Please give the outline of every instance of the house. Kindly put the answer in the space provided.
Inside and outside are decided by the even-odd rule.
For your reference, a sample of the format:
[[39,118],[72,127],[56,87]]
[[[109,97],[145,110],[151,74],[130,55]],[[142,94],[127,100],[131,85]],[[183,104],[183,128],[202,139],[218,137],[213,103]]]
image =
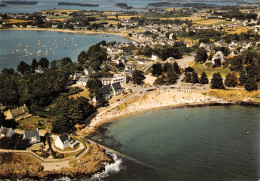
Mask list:
[[114,73],[113,78],[101,78],[100,81],[101,81],[103,85],[107,85],[119,82],[120,83],[126,83],[126,76],[124,76],[120,74],[115,74]]
[[30,116],[28,108],[27,109],[26,105],[22,105],[24,106],[18,107],[15,109],[10,110],[10,108],[7,112],[6,119],[13,119],[18,120],[22,118]]
[[40,134],[39,136],[38,128],[33,130],[28,131],[24,131],[23,136],[23,138],[29,140],[30,143],[33,144],[40,142]]
[[75,83],[79,86],[84,86],[85,87],[87,85],[88,79],[87,77],[80,77],[78,81]]
[[119,73],[115,73],[113,76],[112,84],[115,83],[120,82],[118,83],[124,84],[122,83],[126,83],[126,76],[122,75]]
[[157,60],[158,62],[159,58],[157,55],[153,55],[152,54],[151,59],[156,62]]
[[10,137],[15,133],[13,129],[11,128],[6,128],[2,126],[1,125],[0,133],[0,137]]
[[85,68],[84,71],[85,75],[88,76],[92,74],[93,70],[90,68]]
[[213,56],[212,60],[212,63],[215,64],[216,63],[215,60],[220,59],[221,63],[225,62],[224,61],[224,54],[220,51],[216,52],[217,53]]
[[137,62],[139,63],[137,64],[145,64],[146,62],[147,61],[143,58]]
[[122,93],[123,93],[123,89],[118,81],[117,83],[109,84],[104,86],[100,89],[100,93],[103,94],[105,99],[110,99],[111,97],[116,96]]
[[35,71],[35,73],[42,74],[44,73],[44,70],[40,67],[41,68],[36,68]]
[[55,146],[60,149],[63,150],[67,148],[67,147],[74,148],[80,144],[75,140],[71,138],[66,134],[59,136],[55,141]]
[[74,75],[70,75],[70,77],[74,80],[78,79],[83,76],[82,73],[75,73]]

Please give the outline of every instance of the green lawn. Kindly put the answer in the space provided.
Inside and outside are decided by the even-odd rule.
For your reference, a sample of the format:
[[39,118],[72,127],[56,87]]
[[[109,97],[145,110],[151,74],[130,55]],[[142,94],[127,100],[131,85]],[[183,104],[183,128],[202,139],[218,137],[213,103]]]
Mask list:
[[19,120],[18,122],[21,127],[22,128],[26,130],[30,130],[31,129],[42,127],[42,126],[37,124],[39,120],[41,120],[45,123],[47,123],[47,120],[49,119],[38,117],[40,116],[33,116],[23,119]]
[[225,68],[221,67],[211,68],[213,67],[203,67],[203,65],[201,64],[197,64],[196,62],[193,67],[195,71],[196,72],[200,75],[203,71],[206,72],[207,75],[210,79],[214,73],[220,72],[220,73],[222,76],[222,78],[226,77],[226,76],[230,71],[228,67]]

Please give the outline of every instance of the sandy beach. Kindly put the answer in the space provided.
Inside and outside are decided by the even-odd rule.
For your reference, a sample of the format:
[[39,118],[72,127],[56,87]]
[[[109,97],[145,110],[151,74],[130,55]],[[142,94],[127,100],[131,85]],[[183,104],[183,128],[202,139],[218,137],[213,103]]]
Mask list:
[[101,31],[94,31],[78,30],[61,29],[49,28],[9,28],[7,29],[0,29],[0,31],[10,30],[21,31],[50,31],[55,32],[72,33],[77,33],[93,35],[98,34],[108,34],[122,36],[126,38],[131,40],[131,39],[127,34],[111,32]]
[[227,104],[231,103],[231,102],[209,96],[205,96],[202,92],[195,92],[191,93],[183,92],[175,92],[172,90],[165,90],[161,92],[154,92],[143,94],[144,95],[134,97],[132,101],[123,103],[119,105],[112,109],[107,109],[109,110],[98,114],[93,120],[92,118],[90,125],[79,131],[77,134],[84,137],[89,135],[96,131],[94,130],[103,124],[107,123],[119,118],[132,115],[138,113],[155,109],[170,108],[175,108],[180,107],[201,105],[216,104],[216,103]]

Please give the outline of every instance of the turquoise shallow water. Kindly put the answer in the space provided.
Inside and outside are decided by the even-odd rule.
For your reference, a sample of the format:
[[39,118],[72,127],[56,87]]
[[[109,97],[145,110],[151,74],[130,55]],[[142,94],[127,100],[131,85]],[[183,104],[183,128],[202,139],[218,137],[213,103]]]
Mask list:
[[[260,111],[259,107],[245,106],[214,106],[212,107],[204,107],[181,109],[170,109],[151,111],[113,122],[104,126],[98,135],[90,138],[94,140],[103,139],[102,144],[130,157],[130,159],[123,157],[123,161],[120,172],[111,174],[104,180],[175,180],[179,181],[192,180],[222,180],[232,180],[236,181],[243,180],[259,180],[259,154],[260,150],[259,139],[259,135]],[[142,164],[131,159],[133,158],[143,163]],[[246,134],[247,130],[251,133]],[[187,114],[189,118],[186,119]]]
[[70,33],[53,32],[41,31],[0,31],[0,69],[1,71],[4,67],[17,69],[16,68],[20,61],[24,61],[31,64],[33,58],[38,59],[42,57],[47,57],[50,61],[60,59],[64,57],[70,57],[74,61],[76,61],[78,55],[82,50],[86,50],[92,45],[104,40],[108,42],[112,41],[123,42],[129,42],[131,41],[121,36],[97,34],[97,35],[80,34]]

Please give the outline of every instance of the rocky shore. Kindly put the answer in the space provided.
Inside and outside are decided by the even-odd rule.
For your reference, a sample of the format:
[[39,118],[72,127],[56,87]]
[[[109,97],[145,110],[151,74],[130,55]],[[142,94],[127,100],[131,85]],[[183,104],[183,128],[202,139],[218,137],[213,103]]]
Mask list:
[[[106,150],[98,145],[99,144],[92,143],[90,152],[79,159],[74,160],[69,162],[69,167],[62,168],[58,170],[52,170],[44,171],[44,167],[42,165],[41,161],[34,159],[32,156],[18,153],[0,153],[0,179],[10,179],[14,180],[18,179],[29,178],[40,180],[46,179],[47,178],[51,179],[63,177],[76,178],[89,178],[96,173],[102,172],[105,168],[107,164],[115,162],[110,154],[106,154]],[[56,161],[59,162],[59,160]]]

